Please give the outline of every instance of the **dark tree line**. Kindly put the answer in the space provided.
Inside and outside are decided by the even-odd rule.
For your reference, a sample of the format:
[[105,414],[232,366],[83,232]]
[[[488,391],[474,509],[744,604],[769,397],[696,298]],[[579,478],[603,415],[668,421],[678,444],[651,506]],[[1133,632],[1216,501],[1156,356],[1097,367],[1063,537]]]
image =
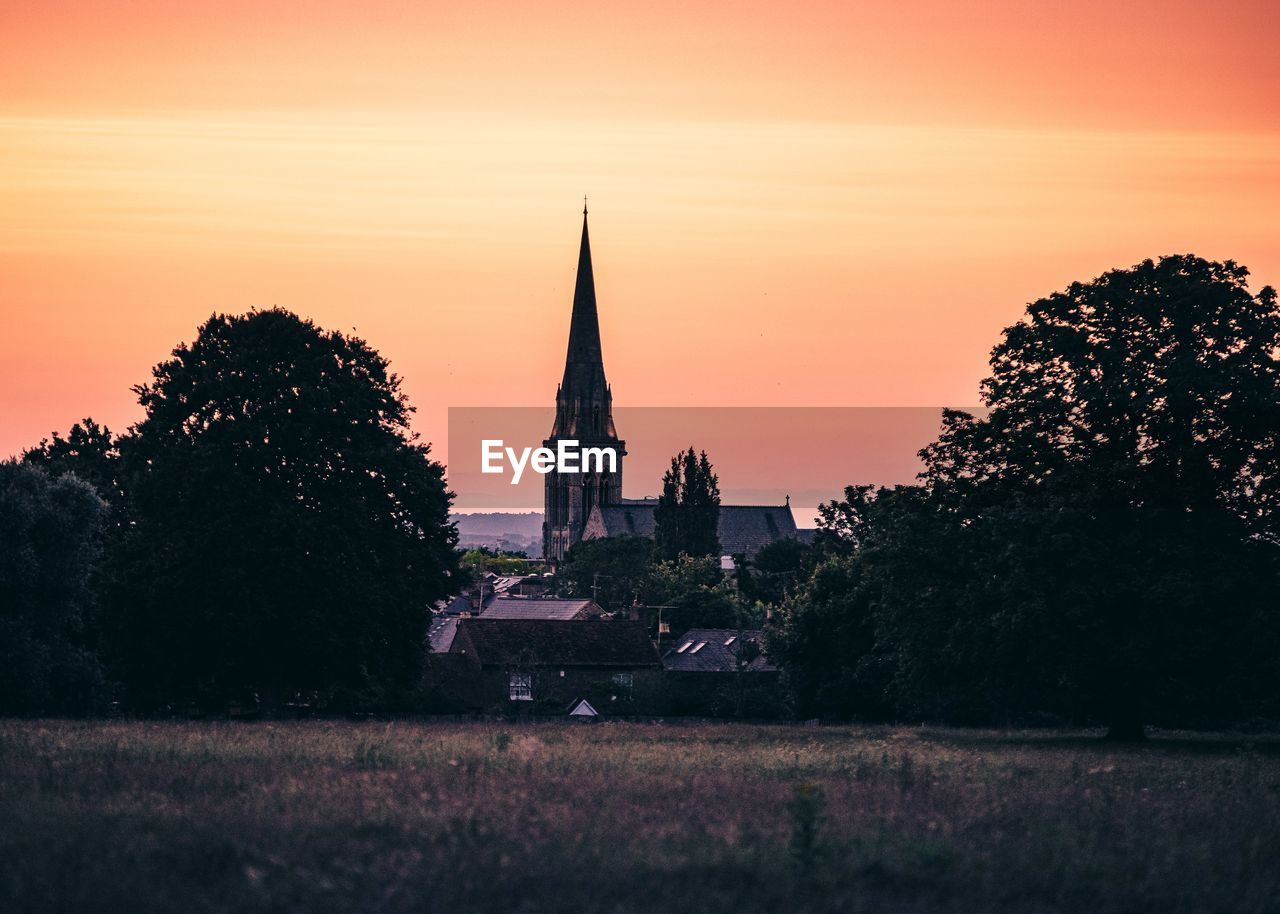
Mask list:
[[385,359],[360,339],[325,331],[287,311],[276,309],[239,316],[215,315],[153,371],[152,380],[135,388],[146,417],[119,438],[88,420],[25,454],[26,471],[96,491],[105,501],[105,555],[95,568],[89,594],[98,623],[93,640],[127,705],[143,709],[257,700],[268,707],[298,695],[332,706],[386,703],[418,682],[428,609],[455,586],[457,557],[443,470],[408,428],[411,409]]
[[[1179,255],[1108,273],[1032,303],[993,350],[981,417],[947,410],[938,439],[923,450],[920,483],[885,490],[855,485],[824,507],[813,545],[784,541],[764,550],[730,577],[718,567],[719,484],[708,457],[691,449],[673,458],[656,512],[656,540],[627,537],[579,543],[557,572],[565,592],[595,596],[612,613],[660,610],[670,627],[758,627],[771,606],[770,657],[783,666],[800,714],[997,722],[1037,717],[1107,725],[1116,736],[1138,736],[1144,724],[1210,726],[1280,715],[1280,516],[1280,309],[1270,287],[1251,294],[1243,267]],[[386,362],[365,343],[276,310],[212,318],[136,389],[146,417],[120,437],[88,420],[0,467],[0,713],[93,711],[113,696],[140,710],[257,699],[269,705],[300,694],[327,707],[388,705],[418,681],[428,607],[455,587],[459,574],[443,469],[408,429],[410,408]]]
[[1118,736],[1139,735],[1144,724],[1213,724],[1278,713],[1280,553],[1275,505],[1280,441],[1280,317],[1273,289],[1248,292],[1244,267],[1179,255],[1112,272],[1030,304],[1025,320],[1005,330],[982,388],[986,417],[946,412],[941,437],[921,453],[925,466],[920,485],[879,491],[856,487],[824,508],[817,548],[822,558],[809,582],[788,601],[773,641],[808,709],[821,713],[927,715],[962,721],[992,721],[1045,710],[1073,720],[1103,722]]

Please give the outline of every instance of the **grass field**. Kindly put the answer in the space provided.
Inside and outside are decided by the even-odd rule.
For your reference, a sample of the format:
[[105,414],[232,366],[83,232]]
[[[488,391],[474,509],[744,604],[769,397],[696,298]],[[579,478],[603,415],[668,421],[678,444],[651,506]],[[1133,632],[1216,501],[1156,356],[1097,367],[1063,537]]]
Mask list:
[[753,726],[728,724],[230,723],[0,721],[0,911],[246,911],[820,911],[1278,911],[1280,901],[1280,746],[1211,737],[1160,738],[1145,746],[1116,748],[1085,735],[902,728]]

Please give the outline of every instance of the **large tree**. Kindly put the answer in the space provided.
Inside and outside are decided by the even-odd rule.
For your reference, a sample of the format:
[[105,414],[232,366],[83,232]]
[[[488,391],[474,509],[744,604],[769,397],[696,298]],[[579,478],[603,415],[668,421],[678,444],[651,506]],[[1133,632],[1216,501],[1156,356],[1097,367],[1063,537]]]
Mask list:
[[663,559],[672,560],[684,554],[695,557],[720,555],[718,532],[720,500],[718,479],[704,450],[699,456],[691,446],[687,451],[673,456],[670,467],[664,475],[663,488],[655,510],[655,537],[659,554]]
[[95,606],[91,584],[108,507],[89,484],[69,474],[55,478],[41,468],[12,461],[0,462],[0,713],[86,713],[99,707],[107,698],[96,649]]
[[[1112,272],[1031,303],[1025,320],[1007,329],[991,357],[992,375],[983,383],[985,418],[948,413],[942,438],[924,452],[933,516],[917,525],[947,549],[960,576],[950,587],[921,588],[901,573],[884,599],[888,638],[898,640],[908,692],[920,701],[922,684],[945,690],[938,673],[957,657],[966,663],[954,680],[982,687],[981,702],[1004,708],[1046,703],[1102,718],[1117,735],[1138,735],[1143,721],[1204,718],[1208,697],[1222,714],[1262,694],[1269,668],[1250,647],[1270,639],[1277,625],[1266,594],[1275,589],[1276,485],[1280,478],[1280,314],[1272,288],[1250,294],[1244,267],[1178,255]],[[938,613],[933,631],[919,621]],[[1233,683],[1230,694],[1209,684]]]
[[1149,260],[1127,270],[1115,270],[1029,304],[1026,319],[1006,329],[991,358],[992,373],[981,385],[988,413],[983,419],[949,411],[941,439],[925,451],[928,481],[960,496],[983,482],[1026,487],[1074,467],[1109,476],[1116,497],[1131,505],[1147,504],[1195,509],[1226,507],[1265,537],[1278,538],[1276,507],[1280,473],[1280,314],[1272,287],[1250,294],[1245,267],[1185,255]]
[[[867,685],[867,663],[890,663],[892,696],[900,711],[965,720],[988,720],[1042,710],[1108,724],[1114,736],[1140,736],[1143,723],[1220,723],[1246,714],[1275,712],[1279,619],[1273,596],[1280,582],[1275,510],[1280,426],[1280,315],[1272,289],[1249,293],[1244,268],[1188,257],[1170,257],[1109,273],[1030,304],[1025,320],[1007,329],[992,355],[992,375],[983,383],[984,417],[948,411],[940,439],[924,451],[924,486],[889,493],[852,489],[825,510],[821,548],[848,559],[846,596],[816,580],[784,613],[780,654],[799,664],[816,697],[839,710],[839,697]],[[868,615],[873,620],[874,644],[865,638]]]
[[322,330],[286,310],[275,309],[238,316],[214,315],[201,327],[193,344],[176,347],[172,358],[156,366],[151,382],[135,388],[146,415],[121,445],[134,524],[120,550],[114,642],[121,671],[134,699],[147,705],[180,701],[215,702],[256,693],[269,704],[293,692],[379,696],[412,684],[419,671],[425,624],[431,604],[448,593],[457,566],[443,469],[409,430],[410,407],[385,359],[361,339]]

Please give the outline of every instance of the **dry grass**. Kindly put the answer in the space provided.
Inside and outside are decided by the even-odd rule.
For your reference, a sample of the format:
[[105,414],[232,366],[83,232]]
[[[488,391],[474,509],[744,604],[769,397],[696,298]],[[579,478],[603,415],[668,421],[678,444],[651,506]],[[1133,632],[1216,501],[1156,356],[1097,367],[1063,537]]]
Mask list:
[[1209,738],[1162,739],[1139,748],[1118,748],[1075,735],[895,728],[823,728],[698,724],[177,723],[0,721],[0,911],[177,910],[735,911],[1271,911],[1280,910],[1280,760],[1276,745]]

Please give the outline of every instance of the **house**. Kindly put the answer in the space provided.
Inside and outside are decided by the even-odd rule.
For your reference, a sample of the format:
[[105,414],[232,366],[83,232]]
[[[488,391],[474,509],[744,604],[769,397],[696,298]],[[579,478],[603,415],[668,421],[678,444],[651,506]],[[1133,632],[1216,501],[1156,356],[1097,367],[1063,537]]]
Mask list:
[[593,601],[588,599],[560,599],[499,596],[491,600],[478,617],[485,619],[537,619],[565,621],[579,619],[599,618],[603,613],[603,609]]
[[780,670],[767,657],[764,633],[758,630],[712,629],[690,629],[662,654],[665,677],[665,708],[669,713],[720,716],[772,717],[784,712]]
[[602,713],[637,713],[651,706],[661,689],[662,663],[644,625],[634,621],[599,619],[464,618],[459,619],[449,654],[464,659],[470,671],[471,689],[470,706],[475,710],[538,713],[560,713],[571,700],[586,700]]
[[[741,556],[753,558],[766,546],[785,538],[797,538],[797,529],[789,504],[778,506],[722,505],[719,510],[718,533],[721,556],[726,559]],[[588,518],[581,539],[586,540],[612,536],[631,535],[653,538],[656,530],[655,513],[657,501],[653,499],[625,500],[619,504],[594,506]]]
[[666,671],[685,673],[720,673],[749,672],[776,673],[779,669],[769,661],[765,653],[764,633],[759,630],[713,629],[692,629],[673,642],[671,647],[663,653],[663,666]]
[[437,615],[478,615],[495,600],[505,597],[539,597],[545,595],[550,586],[548,581],[540,575],[498,575],[487,571],[475,582],[469,585],[458,595],[437,602],[434,608]]

